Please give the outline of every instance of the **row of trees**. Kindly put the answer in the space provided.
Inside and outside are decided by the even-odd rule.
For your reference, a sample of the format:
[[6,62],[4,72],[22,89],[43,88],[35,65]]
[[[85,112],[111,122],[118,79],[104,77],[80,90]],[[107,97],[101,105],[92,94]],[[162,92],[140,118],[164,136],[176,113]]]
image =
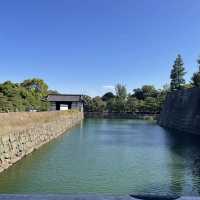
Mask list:
[[[197,62],[199,70],[195,73],[194,73],[191,79],[191,82],[186,84],[184,77],[186,73],[183,60],[181,56],[182,55],[178,55],[172,67],[171,74],[170,76],[171,80],[170,86],[165,86],[162,90],[157,90],[154,86],[150,85],[145,85],[140,88],[134,89],[132,93],[128,93],[125,85],[117,84],[115,88],[115,93],[109,92],[100,97],[99,96],[92,98],[88,96],[84,96],[84,107],[85,111],[94,112],[140,112],[155,113],[160,112],[165,99],[167,93],[171,91],[183,89],[183,88],[200,87],[200,57]],[[26,80],[21,83],[12,83],[11,81],[7,81],[1,84],[0,85],[0,112],[25,111],[35,110],[40,111],[44,111],[48,110],[49,105],[46,99],[48,92],[48,87],[46,83],[41,79],[34,79],[36,78]],[[51,93],[57,93],[57,91],[51,91]]]
[[167,93],[177,90],[188,88],[196,87],[200,87],[200,57],[197,61],[198,65],[198,72],[194,73],[191,79],[190,83],[186,83],[184,77],[186,73],[183,60],[181,56],[182,55],[178,55],[172,67],[171,74],[170,76],[171,80],[170,86],[166,85],[160,90],[156,90],[154,86],[150,85],[145,85],[140,88],[134,89],[133,92],[128,94],[125,85],[117,84],[115,88],[115,94],[109,92],[100,97],[99,96],[92,98],[88,96],[84,96],[84,102],[85,108],[84,106],[85,111],[90,112],[105,112],[103,111],[112,112],[138,112],[155,113],[159,113],[165,100]]
[[178,90],[185,88],[198,87],[200,87],[200,57],[197,61],[198,67],[198,71],[195,73],[193,75],[191,79],[190,83],[186,84],[184,77],[186,73],[183,60],[181,56],[182,55],[178,55],[176,59],[172,68],[170,77],[171,79],[171,83],[170,85],[171,91]]
[[140,88],[134,89],[132,93],[127,93],[127,89],[126,89],[125,85],[119,84],[117,84],[115,88],[115,95],[111,92],[109,92],[100,97],[99,96],[92,98],[88,96],[84,96],[84,108],[86,112],[137,112],[152,113],[156,113],[160,112],[162,106],[166,95],[168,90],[169,89],[165,88],[161,90],[156,90],[154,86],[150,85],[144,85],[144,86]]
[[48,91],[48,87],[46,83],[43,80],[39,79],[29,79],[27,80],[26,80],[21,83],[12,83],[11,81],[7,81],[1,84],[0,85],[0,112],[7,112],[26,111],[35,110],[40,111],[44,111],[48,109],[48,101],[47,103],[46,98]]

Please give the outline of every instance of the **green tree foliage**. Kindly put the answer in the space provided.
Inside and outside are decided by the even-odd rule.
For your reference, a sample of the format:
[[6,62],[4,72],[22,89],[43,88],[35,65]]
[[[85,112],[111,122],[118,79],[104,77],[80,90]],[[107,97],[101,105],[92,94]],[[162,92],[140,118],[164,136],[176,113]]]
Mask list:
[[198,69],[199,67],[198,72],[194,73],[192,77],[192,85],[195,87],[200,87],[200,57],[197,61],[198,65]]
[[84,111],[89,112],[101,112],[105,111],[106,107],[106,102],[103,101],[102,98],[97,96],[97,97],[92,98],[89,96],[85,95],[83,98],[84,107]]
[[46,99],[48,87],[46,83],[44,83],[44,81],[40,79],[29,79],[31,80],[26,80],[22,83],[21,84],[15,83],[13,83],[9,81],[3,82],[5,83],[0,84],[0,112],[8,112],[27,111],[32,110],[43,111],[48,110],[49,105]]
[[145,85],[142,87],[142,91],[144,99],[148,97],[152,97],[156,98],[158,94],[158,92],[153,85]]
[[113,110],[115,112],[125,112],[126,108],[127,95],[127,91],[126,86],[121,84],[117,84],[115,87],[116,97],[115,96],[115,101],[113,101],[114,105]]
[[181,55],[178,55],[174,63],[173,68],[172,68],[170,77],[171,79],[171,88],[172,92],[174,90],[178,90],[182,88],[182,87],[185,83],[184,75],[186,74],[183,61]]
[[92,98],[90,96],[84,95],[83,98],[84,111],[88,112],[92,112],[92,108],[93,110],[92,105]]
[[88,96],[84,96],[84,110],[88,112],[105,112],[103,111],[110,112],[142,112],[155,113],[160,112],[161,109],[165,99],[165,97],[168,91],[162,90],[156,90],[154,86],[150,85],[145,85],[142,87],[135,90],[133,94],[131,94],[127,95],[127,90],[125,86],[123,85],[117,84],[116,87],[116,96],[112,93],[108,93],[104,94],[101,98],[99,97],[92,98]]
[[105,111],[106,105],[106,103],[101,99],[102,98],[98,96],[94,98],[93,97],[92,104],[92,110],[95,112],[101,112]]
[[147,97],[144,101],[143,109],[145,110],[143,110],[144,112],[153,113],[158,112],[159,108],[158,110],[159,106],[158,101],[156,98],[152,97]]
[[133,95],[131,96],[135,97],[140,100],[143,100],[148,97],[154,97],[156,98],[158,94],[158,92],[153,85],[146,85],[142,86],[142,88],[138,88],[133,90]]
[[133,90],[133,95],[131,96],[135,97],[140,100],[143,100],[148,97],[154,97],[156,98],[158,94],[158,92],[153,85],[146,85],[142,86],[142,88],[138,88]]
[[116,97],[114,103],[114,107],[113,111],[116,112],[125,112],[126,108],[126,100],[122,99],[123,98]]
[[200,72],[196,72],[198,73],[194,73],[192,79],[192,84],[196,87],[200,87]]
[[117,109],[115,108],[116,104],[116,98],[111,98],[113,99],[109,99],[106,103],[106,110],[109,112],[113,112]]
[[115,87],[116,97],[124,100],[127,98],[127,91],[126,86],[121,84],[117,84]]
[[102,97],[103,102],[104,101],[108,101],[116,96],[111,92],[109,92],[105,93]]
[[47,96],[48,92],[48,86],[42,79],[38,79],[32,78],[34,79],[28,79],[22,82],[21,85],[21,86],[25,88],[29,91],[41,97],[43,97]]
[[129,96],[126,103],[126,111],[129,112],[134,112],[138,111],[139,100],[135,97]]
[[7,112],[12,109],[12,106],[5,95],[1,92],[0,93],[0,112]]
[[139,100],[144,100],[144,97],[143,92],[141,88],[136,88],[138,89],[134,89],[133,92],[134,92],[132,96],[138,99]]

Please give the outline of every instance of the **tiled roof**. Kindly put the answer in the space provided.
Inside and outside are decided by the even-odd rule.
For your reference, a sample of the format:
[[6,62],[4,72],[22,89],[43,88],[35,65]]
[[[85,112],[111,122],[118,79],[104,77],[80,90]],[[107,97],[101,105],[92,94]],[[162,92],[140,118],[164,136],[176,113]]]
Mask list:
[[78,102],[82,101],[82,95],[78,94],[49,94],[47,98],[48,101],[53,102]]

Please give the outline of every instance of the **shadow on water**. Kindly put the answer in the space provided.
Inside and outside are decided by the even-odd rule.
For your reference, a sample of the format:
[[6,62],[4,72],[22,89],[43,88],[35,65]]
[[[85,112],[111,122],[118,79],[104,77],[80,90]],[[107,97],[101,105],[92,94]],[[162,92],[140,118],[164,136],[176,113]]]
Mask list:
[[[172,161],[174,165],[168,166],[171,167],[171,190],[175,193],[181,193],[182,190],[184,190],[184,185],[186,181],[186,175],[190,174],[192,178],[188,181],[187,179],[187,184],[189,184],[193,186],[191,193],[192,195],[195,189],[198,193],[199,196],[200,194],[200,141],[200,135],[196,135],[184,133],[177,131],[166,129],[165,128],[167,145],[170,151],[173,152],[171,155],[177,155],[175,156],[171,156]],[[178,157],[181,162],[176,161]],[[183,169],[181,170],[176,170],[178,169]]]
[[[143,148],[148,149],[147,155],[151,151],[157,156],[162,156],[157,158],[162,160],[164,160],[163,156],[168,156],[169,161],[164,162],[167,166],[167,170],[169,173],[170,178],[169,189],[165,189],[171,193],[185,195],[200,195],[200,135],[193,135],[171,130],[162,128],[151,122],[138,120],[102,120],[96,119],[92,122],[99,125],[95,129],[98,140],[98,145],[106,146],[110,147],[111,146],[115,147],[124,146],[131,148],[134,155],[135,148]],[[162,191],[166,184],[160,185],[156,182],[155,183],[151,182],[146,191],[156,191],[160,186],[160,191]],[[152,150],[158,148],[158,151],[163,151],[165,152],[160,154],[155,154]],[[155,163],[153,164],[149,164],[153,167],[155,167]],[[154,158],[151,161],[153,162],[157,160]]]

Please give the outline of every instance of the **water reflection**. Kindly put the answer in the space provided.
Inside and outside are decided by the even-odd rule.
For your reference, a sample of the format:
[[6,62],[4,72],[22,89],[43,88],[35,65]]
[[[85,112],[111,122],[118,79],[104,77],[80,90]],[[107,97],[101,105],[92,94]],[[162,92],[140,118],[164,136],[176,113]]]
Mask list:
[[115,194],[120,195],[137,193],[170,194],[175,193],[181,195],[200,195],[200,137],[190,135],[176,132],[164,129],[155,124],[146,121],[128,120],[114,120],[90,119],[85,121],[81,125],[74,128],[69,133],[62,136],[41,148],[0,175],[0,192],[5,193],[62,193],[75,194],[92,193]]
[[[194,193],[198,195],[200,195],[200,191],[199,187],[200,183],[200,136],[187,134],[185,133],[177,132],[179,131],[166,130],[166,135],[167,145],[169,149],[172,153],[170,154],[173,165],[168,166],[171,168],[171,189],[174,193],[178,194],[182,194],[185,193],[185,188],[188,184],[187,190],[191,185],[191,191],[187,191],[188,196],[190,194],[194,195]],[[191,179],[188,178],[191,176]]]

